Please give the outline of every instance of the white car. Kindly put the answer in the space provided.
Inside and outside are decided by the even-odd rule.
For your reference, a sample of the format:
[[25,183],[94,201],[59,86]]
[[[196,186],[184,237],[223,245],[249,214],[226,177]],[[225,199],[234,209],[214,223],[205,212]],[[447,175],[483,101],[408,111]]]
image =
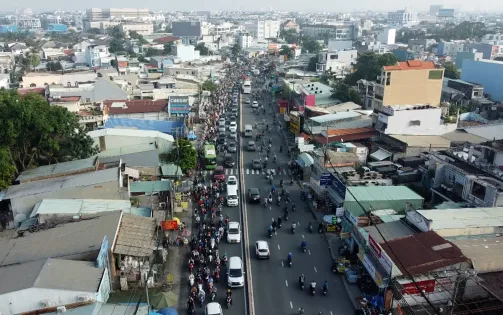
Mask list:
[[228,278],[228,286],[232,288],[235,287],[243,287],[244,285],[244,277],[243,264],[241,258],[236,256],[234,256],[229,258],[228,266],[228,270],[227,274]]
[[269,246],[267,241],[260,240],[255,243],[255,245],[256,257],[260,259],[265,258],[265,259],[269,259],[270,257],[270,253]]
[[219,126],[225,126],[226,123],[226,119],[224,118],[220,118],[218,122]]
[[230,243],[240,243],[241,241],[241,237],[240,224],[237,222],[229,222],[227,234],[227,242]]
[[229,126],[229,130],[232,132],[236,132],[237,130],[237,123],[235,122],[230,122]]
[[227,180],[226,184],[229,189],[233,189],[237,190],[238,188],[238,184],[237,177],[235,176],[229,176]]
[[222,307],[221,307],[219,303],[215,302],[211,302],[207,304],[205,308],[205,315],[223,315]]
[[252,108],[258,108],[259,106],[257,101],[253,101],[252,106]]

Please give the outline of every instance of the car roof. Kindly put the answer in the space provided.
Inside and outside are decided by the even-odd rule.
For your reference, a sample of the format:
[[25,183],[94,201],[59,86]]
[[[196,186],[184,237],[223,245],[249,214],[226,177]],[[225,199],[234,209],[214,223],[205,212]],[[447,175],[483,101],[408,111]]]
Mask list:
[[224,167],[222,166],[218,166],[217,165],[216,170],[223,171],[224,169]]
[[230,125],[234,124],[238,124],[234,121],[232,121],[231,120]]
[[236,264],[241,264],[242,262],[241,258],[237,256],[234,256],[229,258],[229,265]]
[[232,228],[239,228],[239,223],[237,222],[229,222],[229,226],[227,227]]
[[253,141],[248,141],[248,144],[255,144],[255,142]]
[[257,192],[258,194],[259,190],[258,188],[250,188],[250,192],[254,193]]
[[228,179],[228,181],[233,180],[237,181],[237,180],[236,176],[229,176]]
[[260,161],[255,159],[256,160],[252,160],[252,163],[262,163]]
[[258,249],[268,249],[269,247],[267,241],[259,240],[260,241],[256,241],[256,246],[257,244]]
[[230,160],[230,159],[234,159],[233,156],[228,154],[228,155],[225,156],[225,159]]
[[219,303],[215,302],[211,302],[206,305],[206,314],[221,314],[222,310],[222,309]]

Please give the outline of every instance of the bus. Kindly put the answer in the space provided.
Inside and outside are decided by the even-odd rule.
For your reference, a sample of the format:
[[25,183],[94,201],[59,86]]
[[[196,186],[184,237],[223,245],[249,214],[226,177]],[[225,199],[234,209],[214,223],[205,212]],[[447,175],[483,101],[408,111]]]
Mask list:
[[204,146],[204,162],[206,170],[215,169],[217,164],[216,157],[216,153],[215,146],[213,145],[209,145],[209,144]]
[[242,86],[242,92],[245,94],[250,94],[251,92],[251,81],[247,81],[249,80],[245,81],[244,82]]

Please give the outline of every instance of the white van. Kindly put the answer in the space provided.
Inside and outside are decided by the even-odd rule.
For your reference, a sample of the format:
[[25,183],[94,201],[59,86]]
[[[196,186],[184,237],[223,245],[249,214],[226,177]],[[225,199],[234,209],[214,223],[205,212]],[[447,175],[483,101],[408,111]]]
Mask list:
[[205,308],[205,315],[223,315],[222,308],[219,303],[215,302],[211,302],[207,304]]
[[253,137],[253,130],[252,125],[245,125],[244,136],[247,137]]
[[244,277],[243,264],[241,258],[236,256],[232,256],[229,260],[227,276],[228,276],[228,286],[231,287],[243,287],[244,285]]
[[231,207],[238,206],[239,204],[239,198],[238,193],[237,186],[233,186],[229,185],[227,187],[227,206],[233,206]]

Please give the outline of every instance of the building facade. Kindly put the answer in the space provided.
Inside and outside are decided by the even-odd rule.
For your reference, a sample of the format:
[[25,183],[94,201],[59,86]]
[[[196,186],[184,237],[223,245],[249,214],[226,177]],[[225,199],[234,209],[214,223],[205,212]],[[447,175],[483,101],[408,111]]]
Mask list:
[[503,77],[503,61],[484,60],[464,60],[461,75],[461,79],[469,82],[479,84],[484,86],[484,92],[492,101],[503,102],[503,91],[502,87]]
[[455,57],[459,52],[463,52],[465,49],[465,43],[463,42],[452,41],[448,42],[444,41],[442,41],[437,44],[437,55],[445,56],[446,55]]
[[359,29],[358,25],[354,24],[328,25],[324,24],[314,24],[310,25],[303,25],[302,30],[304,34],[317,40],[323,40],[327,43],[329,39],[342,40],[357,40],[359,33]]
[[388,13],[388,24],[395,26],[401,26],[405,27],[412,26],[416,25],[418,23],[417,18],[417,14],[409,11],[410,10],[404,9],[406,10],[399,10],[391,12]]
[[358,52],[354,49],[346,49],[348,50],[328,51],[320,52],[318,55],[317,72],[321,72],[330,71],[339,75],[341,71],[349,71],[352,63],[356,63],[357,56]]
[[86,16],[89,21],[99,21],[115,19],[139,19],[143,18],[150,17],[150,10],[146,8],[105,8],[107,9],[99,8],[92,8],[86,10]]
[[244,27],[247,32],[253,37],[260,40],[268,38],[278,38],[281,26],[280,21],[274,20],[255,20],[251,21],[245,22]]
[[252,46],[253,42],[253,37],[247,32],[242,32],[238,34],[237,39],[238,39],[237,41],[241,49],[244,49],[249,47]]
[[130,31],[133,31],[143,36],[152,34],[154,30],[153,25],[152,23],[122,23],[124,24],[120,24],[120,30],[122,34],[124,34],[128,35]]
[[377,36],[377,40],[386,45],[391,45],[395,44],[396,30],[395,28],[385,28],[384,30],[380,31],[379,32]]

